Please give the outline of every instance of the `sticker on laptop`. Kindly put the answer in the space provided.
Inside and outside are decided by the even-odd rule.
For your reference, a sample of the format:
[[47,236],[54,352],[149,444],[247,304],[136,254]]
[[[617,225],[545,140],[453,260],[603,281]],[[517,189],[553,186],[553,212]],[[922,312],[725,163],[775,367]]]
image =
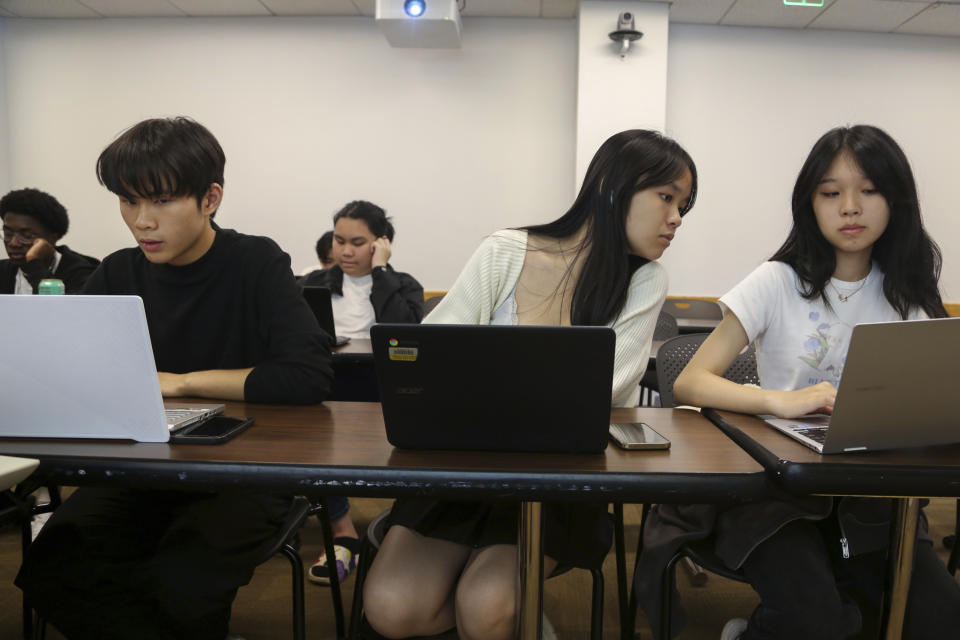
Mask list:
[[389,339],[388,356],[391,361],[398,361],[415,362],[418,358],[418,348],[409,346],[398,346],[399,344],[398,339]]

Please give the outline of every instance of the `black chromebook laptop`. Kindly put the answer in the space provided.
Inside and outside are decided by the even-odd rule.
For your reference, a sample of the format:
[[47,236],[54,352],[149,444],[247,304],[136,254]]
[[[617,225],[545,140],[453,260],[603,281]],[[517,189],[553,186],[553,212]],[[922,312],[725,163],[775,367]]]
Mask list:
[[400,448],[508,451],[600,453],[608,446],[615,335],[608,327],[563,327],[379,324],[371,327],[371,339],[388,442]]
[[812,415],[791,419],[762,416],[770,426],[822,454],[843,453],[926,446],[960,442],[960,417],[955,396],[960,384],[960,318],[936,319],[862,324],[854,327],[832,416]]
[[305,286],[302,289],[304,297],[309,305],[322,329],[335,340],[335,346],[342,346],[350,341],[349,337],[342,336],[338,337],[335,332],[335,323],[332,309],[331,292],[327,287]]

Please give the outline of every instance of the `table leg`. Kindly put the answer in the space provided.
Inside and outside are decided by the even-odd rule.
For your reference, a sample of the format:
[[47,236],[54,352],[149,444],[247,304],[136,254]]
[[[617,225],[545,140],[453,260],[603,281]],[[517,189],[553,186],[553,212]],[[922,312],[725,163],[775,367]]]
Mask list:
[[543,563],[542,546],[542,502],[521,502],[518,539],[519,591],[519,606],[517,619],[518,629],[518,639],[523,640],[541,640],[542,610]]
[[895,501],[896,512],[891,551],[889,583],[890,587],[889,610],[884,640],[900,640],[902,631],[912,572],[916,537],[916,530],[919,512],[919,498],[902,498]]

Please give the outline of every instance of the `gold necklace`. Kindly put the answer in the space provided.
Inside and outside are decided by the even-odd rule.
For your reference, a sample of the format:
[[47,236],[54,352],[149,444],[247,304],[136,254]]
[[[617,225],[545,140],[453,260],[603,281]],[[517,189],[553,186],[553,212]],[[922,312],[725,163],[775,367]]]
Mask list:
[[865,285],[867,278],[865,277],[861,282],[861,284],[853,291],[845,295],[840,292],[833,283],[831,278],[829,283],[836,293],[840,301],[844,303],[861,290]]

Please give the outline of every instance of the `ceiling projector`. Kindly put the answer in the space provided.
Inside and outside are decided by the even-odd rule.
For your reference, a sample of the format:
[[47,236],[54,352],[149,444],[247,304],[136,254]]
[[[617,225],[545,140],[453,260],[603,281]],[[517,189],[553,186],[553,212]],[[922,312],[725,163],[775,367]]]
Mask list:
[[386,37],[391,46],[402,48],[459,48],[461,44],[461,35],[462,25],[457,0],[376,0],[375,17],[377,24]]

